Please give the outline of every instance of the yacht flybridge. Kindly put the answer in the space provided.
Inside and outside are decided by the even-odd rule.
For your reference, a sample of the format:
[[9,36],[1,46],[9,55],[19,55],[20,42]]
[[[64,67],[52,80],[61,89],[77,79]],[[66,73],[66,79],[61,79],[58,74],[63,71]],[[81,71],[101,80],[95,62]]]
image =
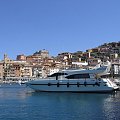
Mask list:
[[110,92],[118,89],[118,86],[108,78],[101,78],[102,75],[105,75],[109,73],[111,64],[108,61],[107,64],[101,64],[97,65],[94,69],[84,70],[78,69],[80,70],[66,70],[60,71],[57,73],[53,73],[55,74],[50,75],[46,78],[45,79],[41,79],[30,81],[26,83],[27,85],[28,86],[36,91],[40,91],[55,92]]

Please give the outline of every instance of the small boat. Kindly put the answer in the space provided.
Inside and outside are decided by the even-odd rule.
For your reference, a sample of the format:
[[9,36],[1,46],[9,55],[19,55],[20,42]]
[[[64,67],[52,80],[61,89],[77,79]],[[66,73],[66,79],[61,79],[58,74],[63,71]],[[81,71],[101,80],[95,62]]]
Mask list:
[[102,78],[100,77],[106,74],[110,71],[110,63],[106,63],[108,64],[101,64],[92,69],[86,70],[80,70],[82,69],[74,70],[66,70],[60,71],[51,75],[44,79],[33,80],[26,83],[26,85],[30,87],[31,88],[36,91],[53,92],[88,92],[111,92],[120,88],[113,82],[108,78]]

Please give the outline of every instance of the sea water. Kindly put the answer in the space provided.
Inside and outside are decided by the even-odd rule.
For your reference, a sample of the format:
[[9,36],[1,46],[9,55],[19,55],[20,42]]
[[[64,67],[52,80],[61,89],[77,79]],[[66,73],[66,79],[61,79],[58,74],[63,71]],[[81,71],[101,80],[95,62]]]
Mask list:
[[14,84],[1,84],[0,87],[0,120],[120,120],[120,91],[118,91],[114,93],[107,94],[87,93],[64,93],[44,92],[35,92],[29,88],[24,85]]

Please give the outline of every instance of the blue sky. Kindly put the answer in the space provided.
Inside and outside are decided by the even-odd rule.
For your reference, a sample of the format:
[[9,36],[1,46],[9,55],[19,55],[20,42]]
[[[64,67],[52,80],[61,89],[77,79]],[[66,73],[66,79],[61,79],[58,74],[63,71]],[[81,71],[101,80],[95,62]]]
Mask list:
[[3,53],[7,53],[10,58],[15,59],[17,54],[23,54],[28,55],[32,54],[36,51],[44,49],[48,50],[51,56],[55,56],[59,53],[64,52],[75,52],[80,50],[85,51],[86,49],[93,48],[104,43],[112,42],[116,42],[120,41],[120,0],[0,0],[0,55],[0,59],[3,59]]

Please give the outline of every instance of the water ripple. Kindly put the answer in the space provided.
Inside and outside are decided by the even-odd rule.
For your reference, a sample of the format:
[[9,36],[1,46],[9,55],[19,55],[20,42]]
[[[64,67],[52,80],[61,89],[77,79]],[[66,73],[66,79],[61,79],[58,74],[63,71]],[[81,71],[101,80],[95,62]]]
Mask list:
[[0,120],[57,120],[107,120],[118,120],[120,117],[120,91],[114,94],[91,94],[71,93],[47,93],[41,92],[37,93],[28,88],[24,86],[12,85],[11,86],[7,85],[4,85],[0,87]]

